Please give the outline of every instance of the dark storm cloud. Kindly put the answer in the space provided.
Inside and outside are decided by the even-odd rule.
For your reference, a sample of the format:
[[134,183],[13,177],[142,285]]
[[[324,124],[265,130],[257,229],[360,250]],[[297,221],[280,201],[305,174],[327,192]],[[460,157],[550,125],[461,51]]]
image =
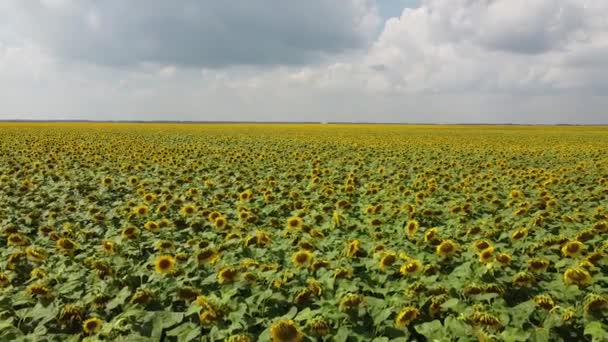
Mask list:
[[296,1],[260,0],[244,1],[240,0],[204,1],[191,0],[175,1],[153,0],[109,0],[103,1],[81,0],[77,1],[57,0],[32,1],[26,0],[15,3],[26,26],[21,27],[34,41],[45,46],[58,56],[105,65],[125,66],[146,62],[192,67],[218,67],[234,65],[295,65],[313,62],[324,56],[364,47],[370,38],[366,31],[373,22],[370,2],[363,0],[318,0]]

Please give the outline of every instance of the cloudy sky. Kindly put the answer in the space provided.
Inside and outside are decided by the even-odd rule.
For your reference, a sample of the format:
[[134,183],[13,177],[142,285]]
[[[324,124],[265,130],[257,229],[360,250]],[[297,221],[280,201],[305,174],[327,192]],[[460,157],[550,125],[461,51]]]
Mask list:
[[541,123],[608,123],[608,0],[178,0],[0,0],[0,119],[189,120],[317,121]]

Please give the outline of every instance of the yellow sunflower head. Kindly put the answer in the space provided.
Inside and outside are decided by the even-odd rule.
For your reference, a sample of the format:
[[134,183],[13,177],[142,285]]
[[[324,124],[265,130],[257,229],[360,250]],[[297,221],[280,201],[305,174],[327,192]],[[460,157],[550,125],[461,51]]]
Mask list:
[[133,211],[136,215],[140,216],[144,216],[147,215],[149,210],[147,206],[143,205],[139,205],[135,207],[134,207]]
[[409,237],[413,237],[418,231],[420,227],[420,225],[418,221],[416,220],[411,220],[407,222],[405,229],[408,236]]
[[221,269],[220,269],[217,276],[219,284],[224,284],[231,283],[235,281],[238,275],[238,271],[236,268],[232,267],[225,267]]
[[27,238],[22,235],[18,233],[13,233],[8,236],[7,241],[9,246],[24,246],[28,245],[28,243]]
[[592,278],[590,273],[586,270],[582,268],[568,268],[564,273],[564,282],[567,284],[575,284],[580,286],[584,286],[588,285],[592,282]]
[[487,263],[491,261],[492,261],[493,257],[494,249],[493,247],[490,247],[483,250],[479,253],[479,261],[482,263]]
[[526,228],[521,228],[512,233],[511,238],[514,241],[518,241],[524,238],[528,235],[528,229]]
[[510,254],[506,253],[503,252],[496,255],[496,261],[500,263],[501,265],[505,266],[510,265],[512,261],[512,257]]
[[150,220],[145,223],[144,226],[148,231],[153,232],[155,233],[160,231],[160,227],[158,223],[155,221]]
[[30,261],[37,262],[41,262],[45,260],[46,258],[46,253],[44,249],[38,247],[32,246],[30,246],[26,248],[26,251],[27,257]]
[[348,243],[346,250],[346,255],[351,258],[362,256],[363,252],[361,245],[361,242],[358,240],[353,240]]
[[292,262],[298,267],[304,267],[308,266],[312,262],[313,256],[312,252],[308,250],[300,250],[292,255]]
[[436,248],[436,252],[439,256],[444,258],[452,255],[457,251],[458,247],[458,246],[454,241],[450,240],[443,240]]
[[239,194],[239,199],[244,202],[251,200],[252,196],[252,190],[245,190]]
[[434,241],[438,236],[438,228],[432,228],[425,231],[424,238],[427,243]]
[[123,229],[121,234],[123,239],[129,239],[129,240],[137,238],[137,237],[139,234],[139,229],[133,226],[128,226]]
[[115,246],[114,242],[107,240],[106,240],[102,242],[102,246],[101,246],[103,251],[109,254],[111,254],[115,253]]
[[379,266],[381,270],[385,270],[388,267],[392,266],[397,260],[397,256],[396,254],[391,252],[386,252],[380,259]]
[[554,308],[555,307],[555,303],[553,299],[550,295],[546,294],[542,294],[534,297],[534,301],[537,306],[545,310],[550,310]]
[[176,262],[176,260],[173,256],[169,255],[161,255],[156,258],[155,263],[155,268],[156,272],[162,274],[166,274],[170,273],[174,270]]
[[474,252],[478,254],[487,249],[491,248],[493,246],[492,245],[489,241],[485,240],[478,240],[474,242],[473,246]]
[[408,261],[408,262],[401,266],[400,271],[401,274],[405,276],[412,275],[418,273],[423,270],[424,266],[423,265],[419,260],[413,259]]
[[194,205],[190,204],[185,204],[180,210],[180,214],[183,216],[190,216],[196,212],[196,208]]
[[271,339],[272,342],[299,342],[303,340],[303,335],[295,324],[292,320],[279,320],[272,324],[270,329]]
[[286,224],[288,229],[301,229],[303,226],[303,221],[301,217],[297,216],[293,216],[287,220],[287,224]]
[[398,313],[398,314],[395,320],[395,326],[398,328],[403,328],[408,326],[420,316],[420,310],[414,307],[407,307]]
[[534,272],[537,273],[545,272],[548,268],[550,265],[550,261],[546,259],[540,258],[533,258],[529,260],[528,260],[527,264],[529,269]]
[[143,197],[144,201],[147,203],[153,203],[157,198],[156,194],[152,193],[146,193]]
[[575,257],[579,255],[585,248],[585,246],[581,241],[575,240],[574,241],[570,241],[566,243],[562,246],[561,251],[563,256],[571,257]]
[[74,252],[77,248],[77,244],[72,240],[68,238],[61,238],[57,240],[56,245],[57,248],[64,253],[70,253]]
[[88,319],[84,321],[83,326],[83,330],[86,334],[91,335],[97,333],[101,328],[103,324],[103,322],[100,318],[94,317]]
[[214,226],[219,229],[224,229],[227,225],[227,219],[223,216],[219,216],[215,218],[214,222]]
[[113,178],[109,177],[104,177],[102,180],[102,184],[106,186],[109,186],[113,184]]

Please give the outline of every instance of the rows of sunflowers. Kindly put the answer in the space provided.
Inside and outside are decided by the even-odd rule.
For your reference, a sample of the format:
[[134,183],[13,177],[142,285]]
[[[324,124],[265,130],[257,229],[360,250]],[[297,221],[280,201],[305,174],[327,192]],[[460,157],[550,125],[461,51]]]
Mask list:
[[577,341],[605,341],[608,334],[608,127],[517,127],[361,125],[87,124],[3,123],[0,128],[0,340],[54,341],[105,340],[142,341]]

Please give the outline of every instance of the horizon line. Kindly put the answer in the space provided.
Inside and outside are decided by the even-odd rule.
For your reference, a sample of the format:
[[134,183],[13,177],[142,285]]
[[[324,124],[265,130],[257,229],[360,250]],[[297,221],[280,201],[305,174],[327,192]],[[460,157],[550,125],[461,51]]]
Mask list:
[[206,121],[198,120],[99,120],[77,119],[54,119],[50,120],[38,119],[0,119],[0,123],[135,123],[152,124],[156,123],[177,124],[302,124],[335,125],[339,124],[356,125],[415,125],[422,126],[426,125],[447,126],[608,126],[608,123],[594,123],[588,124],[566,123],[486,123],[480,122],[464,123],[434,123],[430,122],[426,123],[390,122],[367,122],[363,121],[359,122],[353,121],[249,121],[215,120]]

